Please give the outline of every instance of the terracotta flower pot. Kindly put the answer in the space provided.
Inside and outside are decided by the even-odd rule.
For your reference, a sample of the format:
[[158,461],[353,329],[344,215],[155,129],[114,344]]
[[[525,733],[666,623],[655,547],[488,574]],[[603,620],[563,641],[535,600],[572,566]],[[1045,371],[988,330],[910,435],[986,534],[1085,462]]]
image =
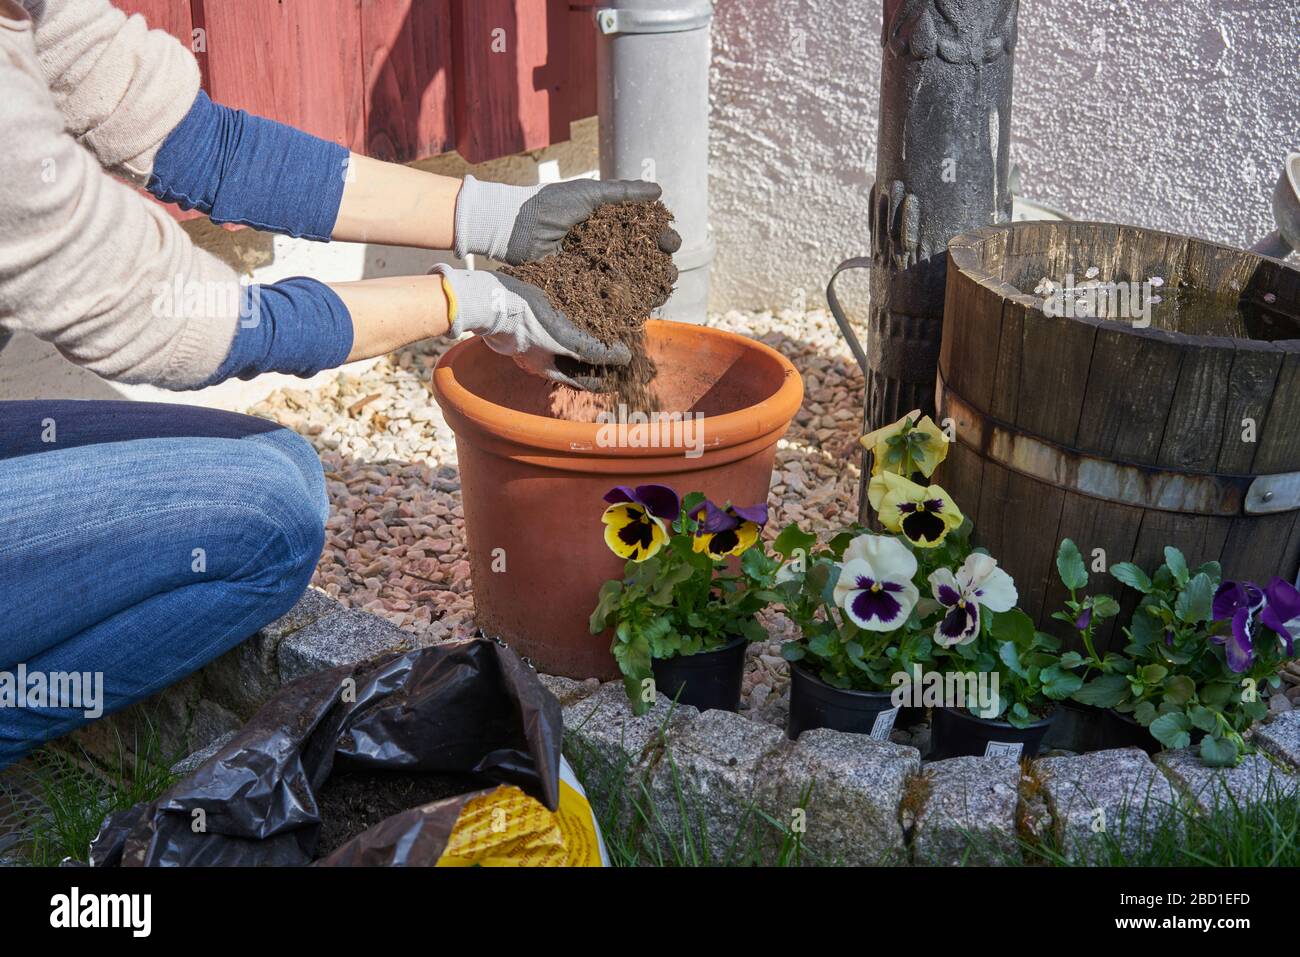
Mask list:
[[606,636],[591,636],[587,625],[601,582],[621,575],[624,564],[605,547],[600,520],[604,493],[614,485],[667,484],[682,494],[698,490],[715,500],[749,504],[766,501],[777,440],[785,433],[802,400],[802,381],[790,361],[760,342],[715,329],[667,321],[651,321],[647,327],[650,352],[660,371],[655,385],[665,410],[702,415],[685,428],[571,422],[554,418],[548,412],[549,385],[474,338],[458,344],[445,354],[434,371],[434,394],[456,436],[477,621],[487,634],[500,637],[545,672],[577,678],[618,676]]

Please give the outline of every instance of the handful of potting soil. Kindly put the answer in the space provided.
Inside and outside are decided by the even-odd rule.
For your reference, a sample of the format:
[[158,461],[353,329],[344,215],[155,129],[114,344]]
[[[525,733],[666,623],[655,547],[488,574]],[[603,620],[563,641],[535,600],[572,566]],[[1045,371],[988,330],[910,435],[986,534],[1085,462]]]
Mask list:
[[[579,328],[606,344],[626,343],[633,357],[629,365],[605,369],[603,392],[632,411],[651,412],[658,408],[651,384],[658,370],[646,351],[644,326],[652,311],[666,304],[678,276],[664,238],[674,217],[661,201],[602,205],[585,221],[572,228],[563,239],[558,253],[516,266],[502,267],[501,272],[541,288],[552,305]],[[595,401],[578,401],[561,386],[556,389],[561,392],[553,406],[557,414],[567,418],[581,418],[594,411]]]

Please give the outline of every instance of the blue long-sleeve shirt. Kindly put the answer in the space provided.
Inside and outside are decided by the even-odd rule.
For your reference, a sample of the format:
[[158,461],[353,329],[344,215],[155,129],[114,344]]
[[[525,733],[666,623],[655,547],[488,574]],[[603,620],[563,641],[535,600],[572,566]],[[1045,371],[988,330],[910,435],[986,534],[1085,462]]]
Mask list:
[[[276,122],[216,104],[201,90],[187,115],[160,146],[147,189],[161,200],[206,213],[217,223],[234,223],[324,242],[330,238],[342,198],[349,154],[346,148]],[[306,377],[344,362],[353,345],[353,325],[349,311],[337,294],[323,283],[308,277],[295,277],[275,283],[247,286],[238,329],[226,359],[207,385],[232,377],[249,378],[272,370]]]

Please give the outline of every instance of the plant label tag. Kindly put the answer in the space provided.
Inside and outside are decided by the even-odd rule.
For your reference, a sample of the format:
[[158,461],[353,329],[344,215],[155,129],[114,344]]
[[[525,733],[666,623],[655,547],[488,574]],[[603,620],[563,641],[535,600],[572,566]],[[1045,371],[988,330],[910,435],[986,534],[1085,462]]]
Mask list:
[[893,708],[878,714],[874,722],[870,737],[879,741],[887,741],[896,721],[899,708]]
[[987,744],[984,756],[995,758],[1003,757],[1019,759],[1023,750],[1023,743],[1008,743],[991,741]]

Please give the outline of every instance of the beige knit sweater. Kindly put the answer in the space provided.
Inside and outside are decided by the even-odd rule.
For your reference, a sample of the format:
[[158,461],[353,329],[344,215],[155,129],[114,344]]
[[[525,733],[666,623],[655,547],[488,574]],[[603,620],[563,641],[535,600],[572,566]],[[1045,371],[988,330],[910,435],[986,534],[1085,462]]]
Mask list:
[[192,54],[173,38],[99,0],[0,0],[0,328],[29,331],[54,344],[65,357],[105,378],[125,382],[147,382],[173,389],[195,388],[216,371],[228,352],[238,321],[238,276],[226,265],[194,245],[167,212],[104,170],[140,185],[148,180],[158,147],[186,114],[199,90],[199,72]]

